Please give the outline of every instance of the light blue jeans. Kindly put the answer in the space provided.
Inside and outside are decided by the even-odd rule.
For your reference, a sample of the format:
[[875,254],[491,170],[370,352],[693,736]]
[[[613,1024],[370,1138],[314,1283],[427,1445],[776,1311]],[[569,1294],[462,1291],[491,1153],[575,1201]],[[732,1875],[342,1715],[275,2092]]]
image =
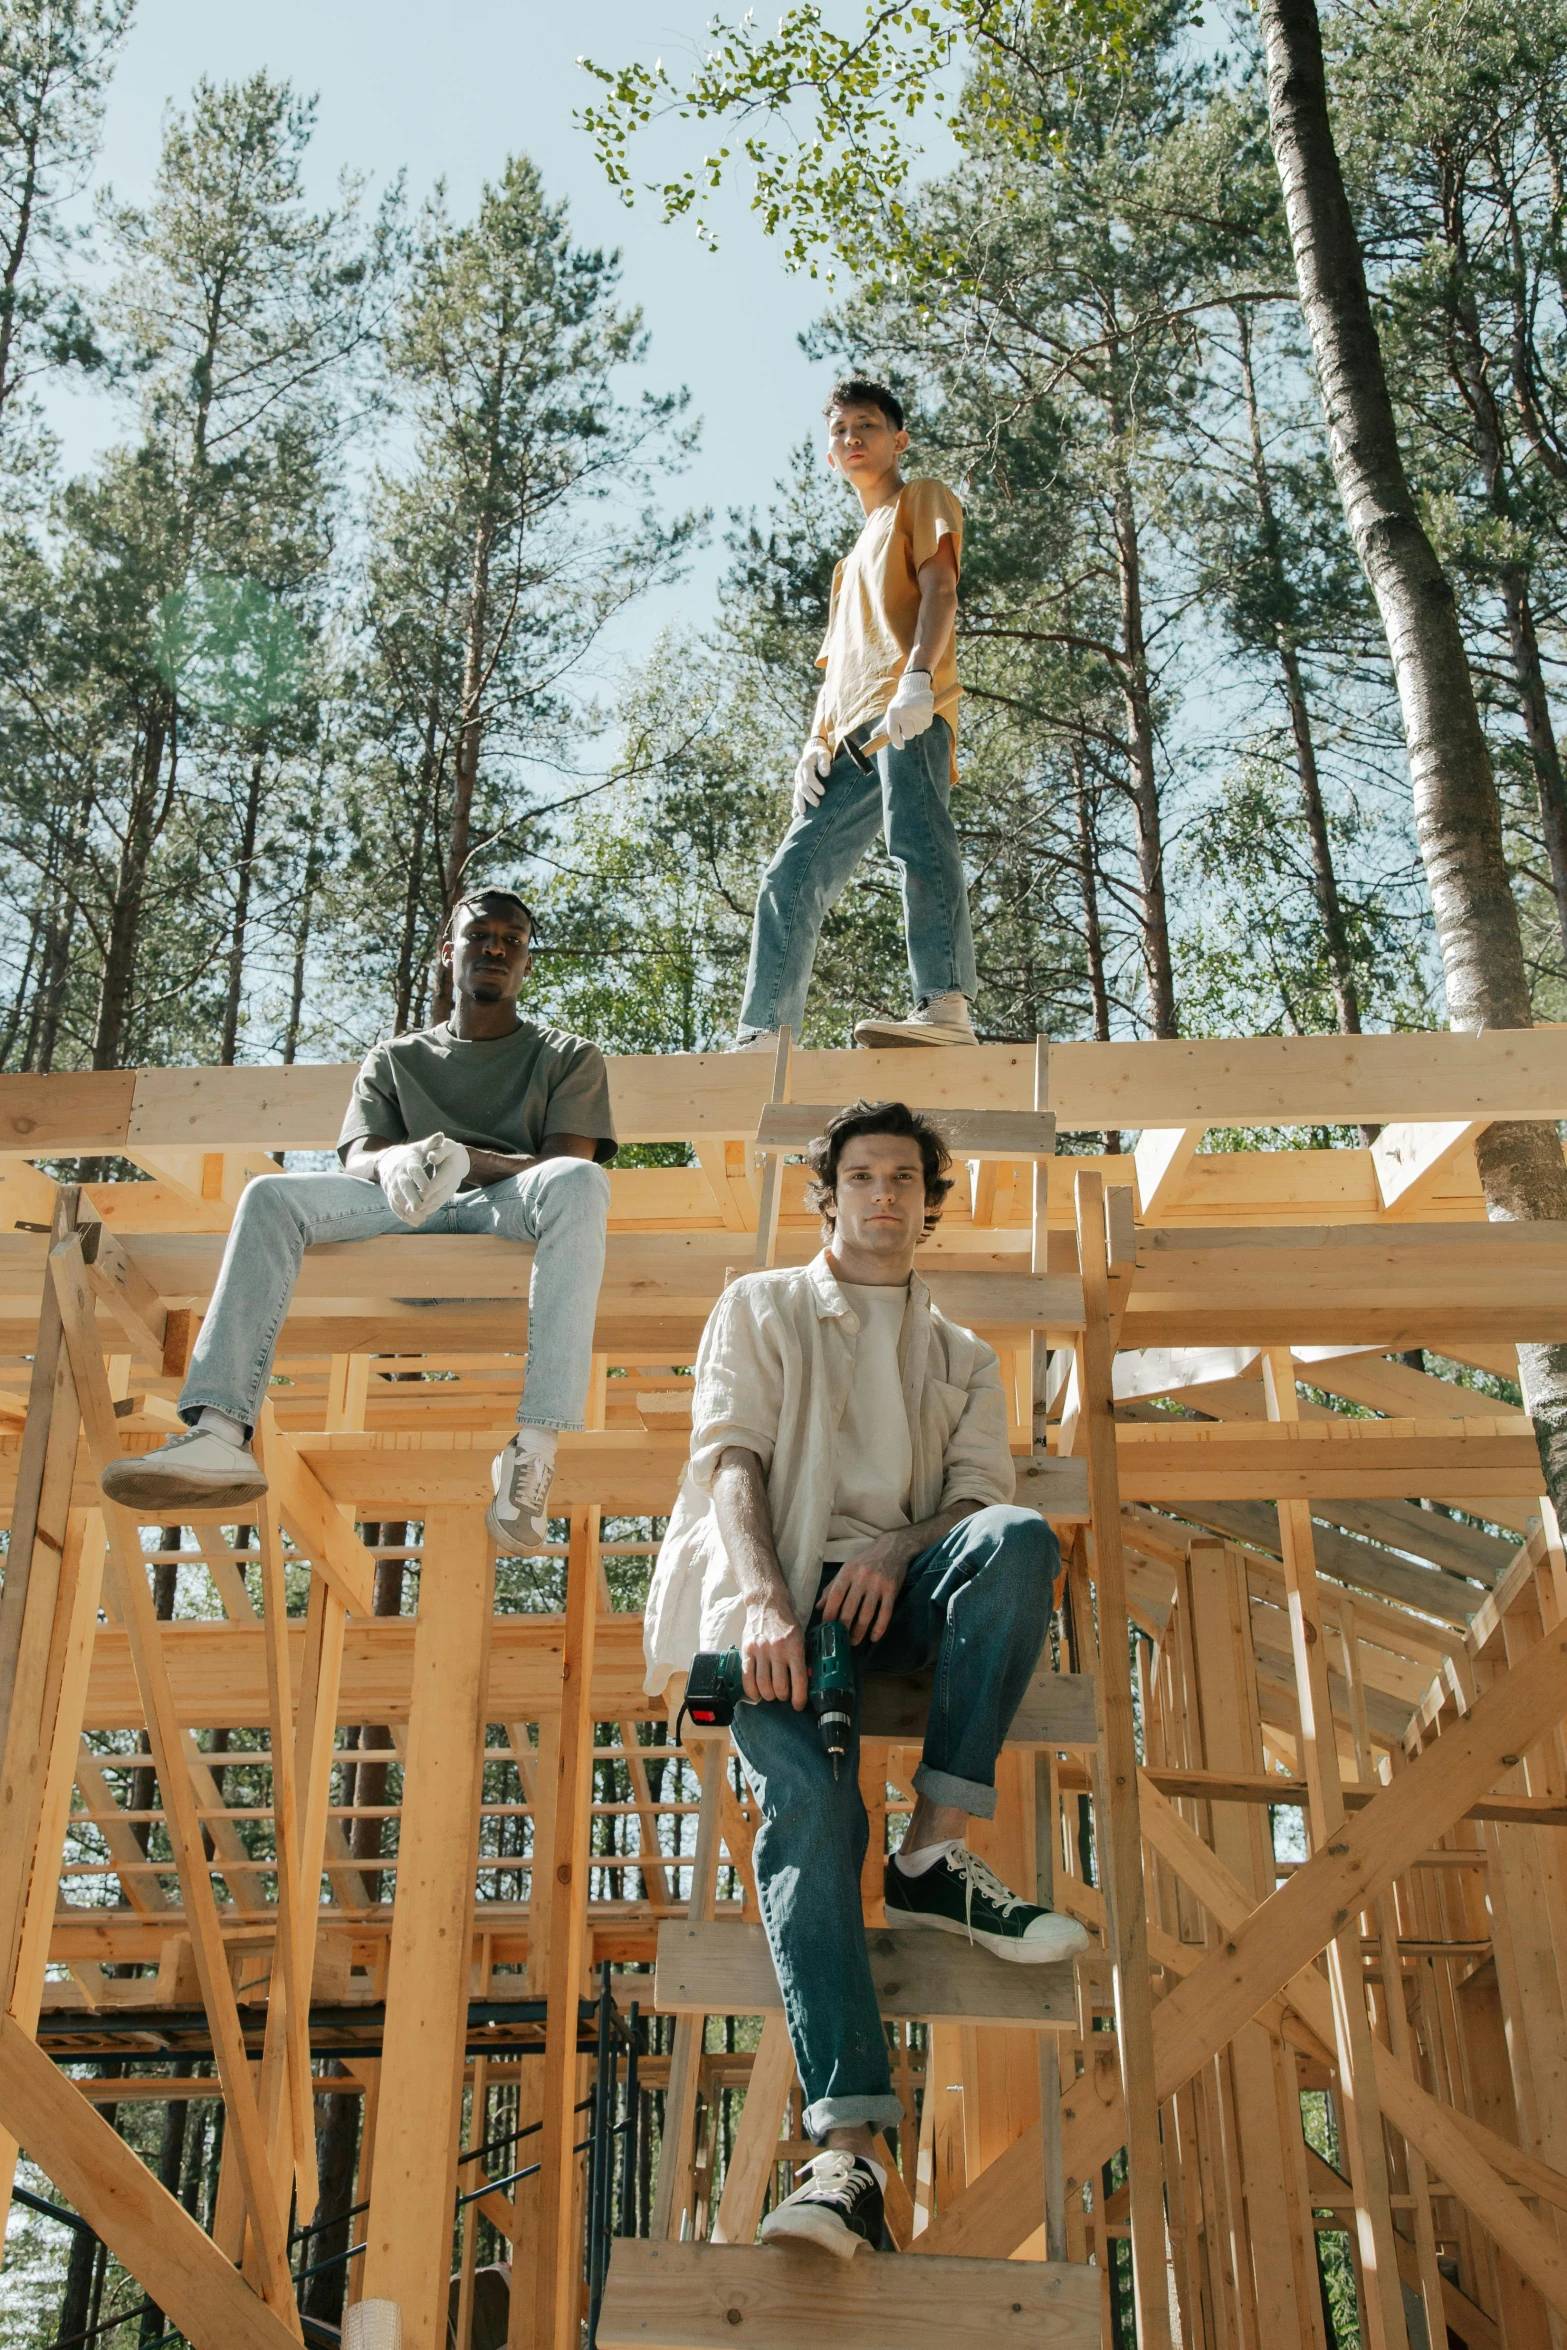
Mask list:
[[[953,991],[975,998],[977,979],[965,876],[949,805],[951,733],[941,717],[900,751],[886,745],[875,754],[868,775],[844,747],[831,767],[821,801],[794,819],[764,874],[756,906],[747,979],[739,1025],[742,1031],[763,1032],[788,1024],[799,1035],[822,921],[848,883],[880,825],[900,878],[911,986],[916,1002]],[[856,730],[849,740],[858,745],[879,731],[879,720]]]
[[306,1248],[316,1243],[423,1234],[483,1234],[533,1244],[525,1383],[518,1413],[519,1425],[581,1429],[589,1383],[596,1303],[604,1264],[609,1182],[603,1168],[589,1161],[558,1156],[492,1186],[465,1191],[417,1228],[397,1218],[376,1182],[345,1174],[282,1174],[253,1179],[241,1194],[209,1310],[202,1324],[178,1407],[188,1423],[211,1406],[254,1428],[268,1388],[274,1351]]
[[[892,2087],[887,2042],[866,1950],[860,1885],[869,1827],[858,1779],[858,1718],[840,1776],[834,1779],[813,1714],[781,1700],[739,1706],[731,1731],[764,1816],[753,1847],[758,1896],[806,2101],[803,2127],[818,2142],[832,2129],[864,2123],[879,2131],[899,2122],[903,2108]],[[1050,1527],[1033,1511],[998,1504],[975,1512],[911,1563],[883,1639],[854,1647],[857,1691],[866,1676],[936,1670],[921,1763],[912,1780],[917,1793],[984,1819],[995,1815],[995,1761],[1034,1671],[1049,1629],[1059,1549]]]

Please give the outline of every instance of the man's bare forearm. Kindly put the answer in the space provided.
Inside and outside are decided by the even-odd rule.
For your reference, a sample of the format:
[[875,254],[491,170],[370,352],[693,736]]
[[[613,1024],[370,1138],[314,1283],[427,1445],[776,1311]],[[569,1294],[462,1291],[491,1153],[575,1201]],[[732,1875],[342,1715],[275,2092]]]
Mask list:
[[714,1513],[727,1558],[747,1606],[771,1604],[794,1613],[788,1585],[777,1554],[766,1493],[765,1474],[759,1457],[747,1447],[729,1446],[721,1456],[712,1484]]
[[914,643],[909,656],[908,667],[933,674],[954,633],[958,596],[957,582],[949,557],[937,556],[920,567],[920,605]]

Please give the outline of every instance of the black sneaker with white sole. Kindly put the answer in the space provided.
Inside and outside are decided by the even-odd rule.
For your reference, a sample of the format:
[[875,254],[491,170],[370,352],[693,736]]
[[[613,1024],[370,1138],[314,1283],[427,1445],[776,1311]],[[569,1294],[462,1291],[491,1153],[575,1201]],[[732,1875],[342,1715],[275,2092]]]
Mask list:
[[884,2229],[883,2193],[872,2169],[863,2159],[838,2150],[826,2150],[807,2165],[802,2184],[764,2220],[760,2233],[762,2242],[803,2241],[847,2260],[862,2250],[879,2251]]
[[917,1875],[906,1874],[892,1856],[885,1868],[885,1908],[889,1923],[910,1923],[961,1936],[1014,1963],[1041,1964],[1072,1958],[1090,1947],[1090,1936],[1077,1921],[1015,1896],[983,1861],[959,1845]]

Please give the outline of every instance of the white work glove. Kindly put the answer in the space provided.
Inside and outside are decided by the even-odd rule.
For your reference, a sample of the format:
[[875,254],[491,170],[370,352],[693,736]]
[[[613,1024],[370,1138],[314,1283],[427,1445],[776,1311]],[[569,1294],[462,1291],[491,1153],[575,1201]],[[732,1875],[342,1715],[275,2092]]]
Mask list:
[[900,749],[931,726],[935,713],[932,678],[927,671],[906,669],[885,714],[887,736],[892,747]]
[[795,818],[802,816],[808,808],[819,804],[824,795],[826,783],[832,764],[832,753],[820,737],[813,736],[804,746],[795,770],[792,805]]
[[395,1146],[381,1153],[376,1163],[378,1180],[392,1210],[406,1225],[417,1226],[445,1207],[461,1188],[471,1169],[467,1147],[438,1133],[422,1140]]

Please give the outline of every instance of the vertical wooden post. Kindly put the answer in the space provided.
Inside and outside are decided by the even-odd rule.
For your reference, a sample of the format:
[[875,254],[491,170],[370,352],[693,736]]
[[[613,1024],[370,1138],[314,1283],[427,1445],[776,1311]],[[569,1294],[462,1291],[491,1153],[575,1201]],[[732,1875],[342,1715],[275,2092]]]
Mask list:
[[[1447,2327],[1425,2156],[1418,2146],[1406,2139],[1404,2143],[1422,2304],[1430,2343],[1439,2344]],[[1419,2079],[1404,1992],[1393,1897],[1390,1892],[1379,1897],[1372,1910],[1382,1965],[1389,2044],[1402,2065]],[[1376,1777],[1360,1671],[1358,1626],[1353,1602],[1346,1596],[1341,1602],[1340,1640],[1358,1777],[1365,1784]]]
[[493,1551],[477,1506],[431,1507],[425,1522],[372,2189],[362,2290],[365,2298],[386,2298],[401,2308],[404,2350],[444,2350],[466,2027],[493,1582]]
[[[683,2214],[690,2205],[694,2134],[705,2018],[688,2014],[676,2018],[650,2236],[656,2241],[678,2235]],[[727,1754],[727,1733],[707,1741],[702,1768],[702,1790],[687,1916],[695,1921],[712,1918],[722,1814],[723,1759]],[[688,1750],[695,1733],[687,1728]]]
[[[0,2007],[8,2006],[15,1979],[58,1694],[59,1655],[55,1638],[80,1418],[71,1363],[63,1339],[59,1300],[46,1277],[20,1455],[3,1593],[0,1597],[0,1813],[5,1833],[0,1839]],[[66,1185],[57,1200],[51,1245],[57,1245],[75,1229],[79,1191]]]
[[[1351,1915],[1327,1952],[1334,2007],[1339,2075],[1356,2201],[1356,2233],[1364,2283],[1368,2350],[1401,2350],[1407,2339],[1392,2220],[1388,2172],[1359,1945],[1359,1918]],[[1331,1699],[1309,1503],[1285,1499],[1277,1504],[1301,1730],[1301,1771],[1306,1780],[1313,1847],[1330,1845],[1346,1819]],[[1269,1348],[1262,1355],[1268,1418],[1283,1425],[1299,1421],[1295,1365],[1288,1348]]]
[[[71,1512],[62,1565],[61,1614],[64,1637],[58,1700],[37,1834],[36,1853],[15,1972],[5,2010],[30,2034],[37,2030],[58,1895],[58,1882],[78,1755],[103,1573],[106,1540],[100,1512]],[[0,2129],[0,2238],[3,2242],[18,2150],[16,2141]]]
[[1100,1742],[1097,1759],[1098,1805],[1121,2074],[1128,2128],[1129,2199],[1139,2350],[1170,2350],[1168,2276],[1158,2108],[1155,2102],[1151,1983],[1142,1858],[1125,1576],[1112,1389],[1113,1356],[1109,1336],[1108,1259],[1102,1179],[1085,1170],[1076,1177],[1076,1216],[1086,1322],[1076,1350],[1082,1448],[1087,1452],[1094,1551],[1093,1576],[1098,1598]]
[[552,1887],[546,1982],[547,2011],[539,2190],[538,2342],[541,2350],[577,2350],[581,2319],[582,2248],[575,2231],[577,2052],[579,2006],[586,1958],[594,1730],[592,1683],[598,1611],[600,1512],[597,1506],[571,1512],[566,1621],[561,1660],[560,1740],[553,1789],[539,1772],[535,1833],[536,1850],[548,1805]]

